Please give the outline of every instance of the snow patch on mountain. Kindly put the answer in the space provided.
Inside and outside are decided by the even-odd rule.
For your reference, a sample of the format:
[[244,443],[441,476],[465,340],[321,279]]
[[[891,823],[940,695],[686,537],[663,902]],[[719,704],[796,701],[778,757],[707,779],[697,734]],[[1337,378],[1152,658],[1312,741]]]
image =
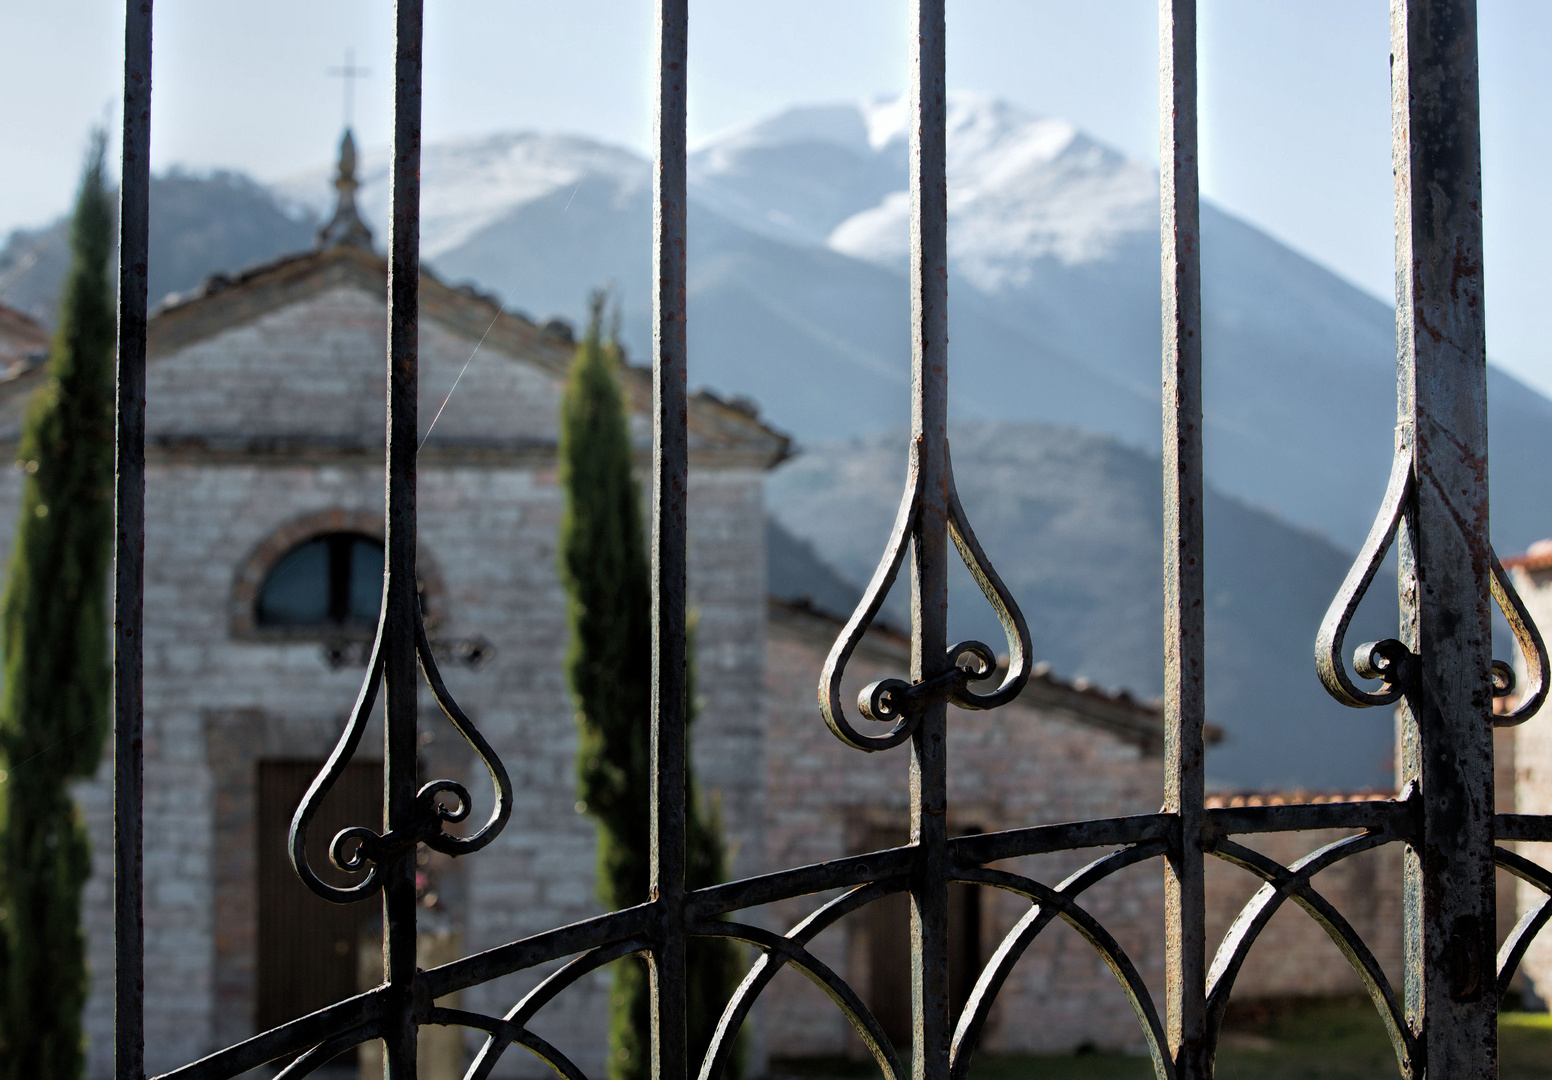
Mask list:
[[[1031,262],[1052,258],[1067,266],[1109,258],[1125,237],[1157,228],[1157,176],[1151,165],[1131,160],[1086,136],[1067,121],[1028,114],[1006,103],[978,95],[950,95],[947,152],[949,211],[949,252],[956,269],[983,291],[994,293],[1028,284]],[[903,267],[909,255],[910,194],[902,188],[836,226],[826,241],[833,250],[888,266]],[[864,106],[872,143],[885,155],[908,138],[899,101]]]
[[[559,191],[578,187],[584,179],[606,181],[612,188],[612,198],[623,203],[650,181],[650,164],[634,152],[579,136],[532,132],[517,132],[425,145],[422,160],[421,243],[423,257],[431,260],[458,247],[521,206]],[[362,154],[358,203],[365,221],[373,228],[379,246],[386,245],[391,203],[388,150],[377,147]],[[314,170],[275,184],[277,192],[326,217],[333,203],[332,168]]]
[[[978,94],[950,93],[947,124],[950,256],[957,271],[982,290],[996,293],[1028,284],[1032,263],[1051,258],[1066,266],[1106,260],[1130,237],[1158,229],[1157,170],[1097,142],[1066,121],[1032,114],[1004,101]],[[838,252],[899,270],[909,256],[908,100],[900,96],[844,105],[798,107],[714,137],[697,150],[690,167],[695,193],[727,217],[781,239],[823,243]]]

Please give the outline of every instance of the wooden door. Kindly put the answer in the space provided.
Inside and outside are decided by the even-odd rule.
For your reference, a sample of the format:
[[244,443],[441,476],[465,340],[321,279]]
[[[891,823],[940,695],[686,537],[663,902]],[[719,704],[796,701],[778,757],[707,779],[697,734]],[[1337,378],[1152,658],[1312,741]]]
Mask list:
[[[335,905],[314,895],[298,878],[288,858],[288,832],[292,814],[323,762],[307,760],[271,760],[258,762],[257,884],[258,894],[256,1028],[263,1031],[358,993],[358,957],[364,933],[380,920],[380,901],[374,897],[349,905]],[[313,870],[330,885],[349,885],[353,879],[333,866],[326,853],[334,835],[346,826],[382,827],[382,774],[380,763],[351,762],[325,800],[309,830],[308,852]]]

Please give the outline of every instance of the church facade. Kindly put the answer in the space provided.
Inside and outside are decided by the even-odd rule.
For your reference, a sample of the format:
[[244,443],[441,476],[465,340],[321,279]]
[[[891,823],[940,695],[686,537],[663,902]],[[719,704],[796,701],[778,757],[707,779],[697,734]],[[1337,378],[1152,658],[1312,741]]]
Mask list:
[[[372,975],[376,902],[339,909],[307,894],[289,871],[282,840],[291,809],[336,739],[363,676],[382,573],[385,267],[362,230],[164,303],[150,321],[147,403],[145,681],[146,689],[147,1068],[159,1072],[354,991]],[[562,497],[556,475],[557,403],[574,344],[564,326],[539,327],[427,275],[421,283],[420,390],[424,444],[419,460],[421,593],[446,683],[507,765],[516,791],[513,824],[475,860],[430,860],[420,869],[427,927],[441,930],[443,951],[474,951],[593,914],[594,825],[575,808],[572,708],[562,666],[568,636],[555,552]],[[694,746],[701,783],[719,794],[735,872],[754,872],[762,848],[762,736],[757,705],[765,643],[763,472],[786,454],[786,440],[740,409],[700,394],[691,403],[690,596],[700,618],[699,685],[704,704]],[[93,841],[94,869],[85,904],[92,987],[87,1013],[91,1076],[111,1075],[112,969],[110,770],[78,791]],[[321,844],[340,826],[380,822],[380,726],[313,829]],[[472,755],[425,694],[422,774],[458,778],[489,808]],[[603,1025],[605,984],[580,985],[545,1019],[559,1042],[588,1045]],[[44,375],[35,364],[0,383],[0,438],[15,446],[26,399]],[[649,449],[649,375],[626,371],[638,449]],[[519,978],[471,991],[465,1005],[503,1013],[526,986]],[[21,472],[0,470],[0,537],[13,536]]]

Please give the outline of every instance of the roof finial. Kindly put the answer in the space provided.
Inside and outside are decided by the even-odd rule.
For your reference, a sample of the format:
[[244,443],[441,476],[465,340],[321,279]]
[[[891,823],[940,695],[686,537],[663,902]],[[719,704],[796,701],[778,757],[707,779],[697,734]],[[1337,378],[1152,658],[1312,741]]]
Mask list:
[[356,153],[352,132],[347,127],[341,140],[337,174],[333,183],[338,195],[333,218],[318,231],[318,246],[322,248],[345,245],[372,249],[372,232],[361,219],[356,207],[355,192],[359,185],[356,176]]

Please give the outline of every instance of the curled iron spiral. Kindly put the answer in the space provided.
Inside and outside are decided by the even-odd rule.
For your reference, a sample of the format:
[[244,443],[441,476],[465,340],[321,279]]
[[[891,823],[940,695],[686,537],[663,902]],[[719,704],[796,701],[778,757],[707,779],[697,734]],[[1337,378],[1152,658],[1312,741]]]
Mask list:
[[[410,827],[380,833],[362,825],[343,829],[332,838],[329,848],[330,862],[341,871],[365,874],[349,886],[334,886],[322,880],[310,864],[306,851],[307,831],[320,806],[354,754],[371,716],[383,675],[383,629],[380,623],[364,681],[342,735],[295,811],[288,835],[289,856],[296,873],[313,893],[333,903],[347,904],[372,895],[382,887],[381,868],[421,843],[440,853],[454,856],[476,852],[492,841],[505,826],[512,812],[512,786],[504,764],[447,690],[439,673],[417,602],[415,613],[415,649],[423,674],[437,704],[485,765],[495,794],[491,815],[479,830],[466,838],[449,834],[444,826],[467,820],[473,805],[467,788],[453,780],[430,780],[416,794],[416,814]],[[451,804],[443,801],[443,796],[452,796]]]
[[[1317,672],[1327,691],[1339,702],[1358,709],[1395,703],[1414,685],[1419,673],[1418,657],[1400,640],[1391,638],[1360,644],[1351,659],[1355,673],[1362,678],[1383,680],[1375,691],[1358,687],[1348,673],[1343,656],[1345,636],[1354,615],[1414,503],[1416,491],[1411,435],[1405,427],[1399,430],[1391,474],[1379,512],[1353,564],[1320,624],[1315,648]],[[1495,726],[1513,726],[1525,722],[1539,710],[1548,693],[1548,656],[1545,643],[1496,554],[1490,550],[1490,594],[1506,619],[1524,659],[1529,687],[1512,711],[1492,717]],[[1492,660],[1490,674],[1493,698],[1506,698],[1517,689],[1514,670],[1506,661]]]
[[1008,669],[996,690],[981,694],[969,688],[970,683],[992,678],[998,665],[996,655],[986,644],[972,640],[954,644],[947,650],[951,666],[943,674],[914,683],[898,678],[881,679],[863,688],[858,699],[859,712],[870,721],[893,724],[887,732],[871,735],[858,731],[847,718],[841,699],[841,686],[847,663],[877,615],[904,562],[909,544],[922,526],[923,481],[920,444],[914,439],[910,446],[906,485],[886,547],[862,598],[835,641],[823,667],[818,692],[821,714],[833,733],[849,746],[868,752],[886,750],[911,738],[928,703],[946,700],[962,709],[979,710],[996,708],[1016,698],[1029,679],[1031,642],[1024,617],[979,545],[954,487],[951,461],[947,463],[949,532],[958,552],[1003,626],[1009,653]]

